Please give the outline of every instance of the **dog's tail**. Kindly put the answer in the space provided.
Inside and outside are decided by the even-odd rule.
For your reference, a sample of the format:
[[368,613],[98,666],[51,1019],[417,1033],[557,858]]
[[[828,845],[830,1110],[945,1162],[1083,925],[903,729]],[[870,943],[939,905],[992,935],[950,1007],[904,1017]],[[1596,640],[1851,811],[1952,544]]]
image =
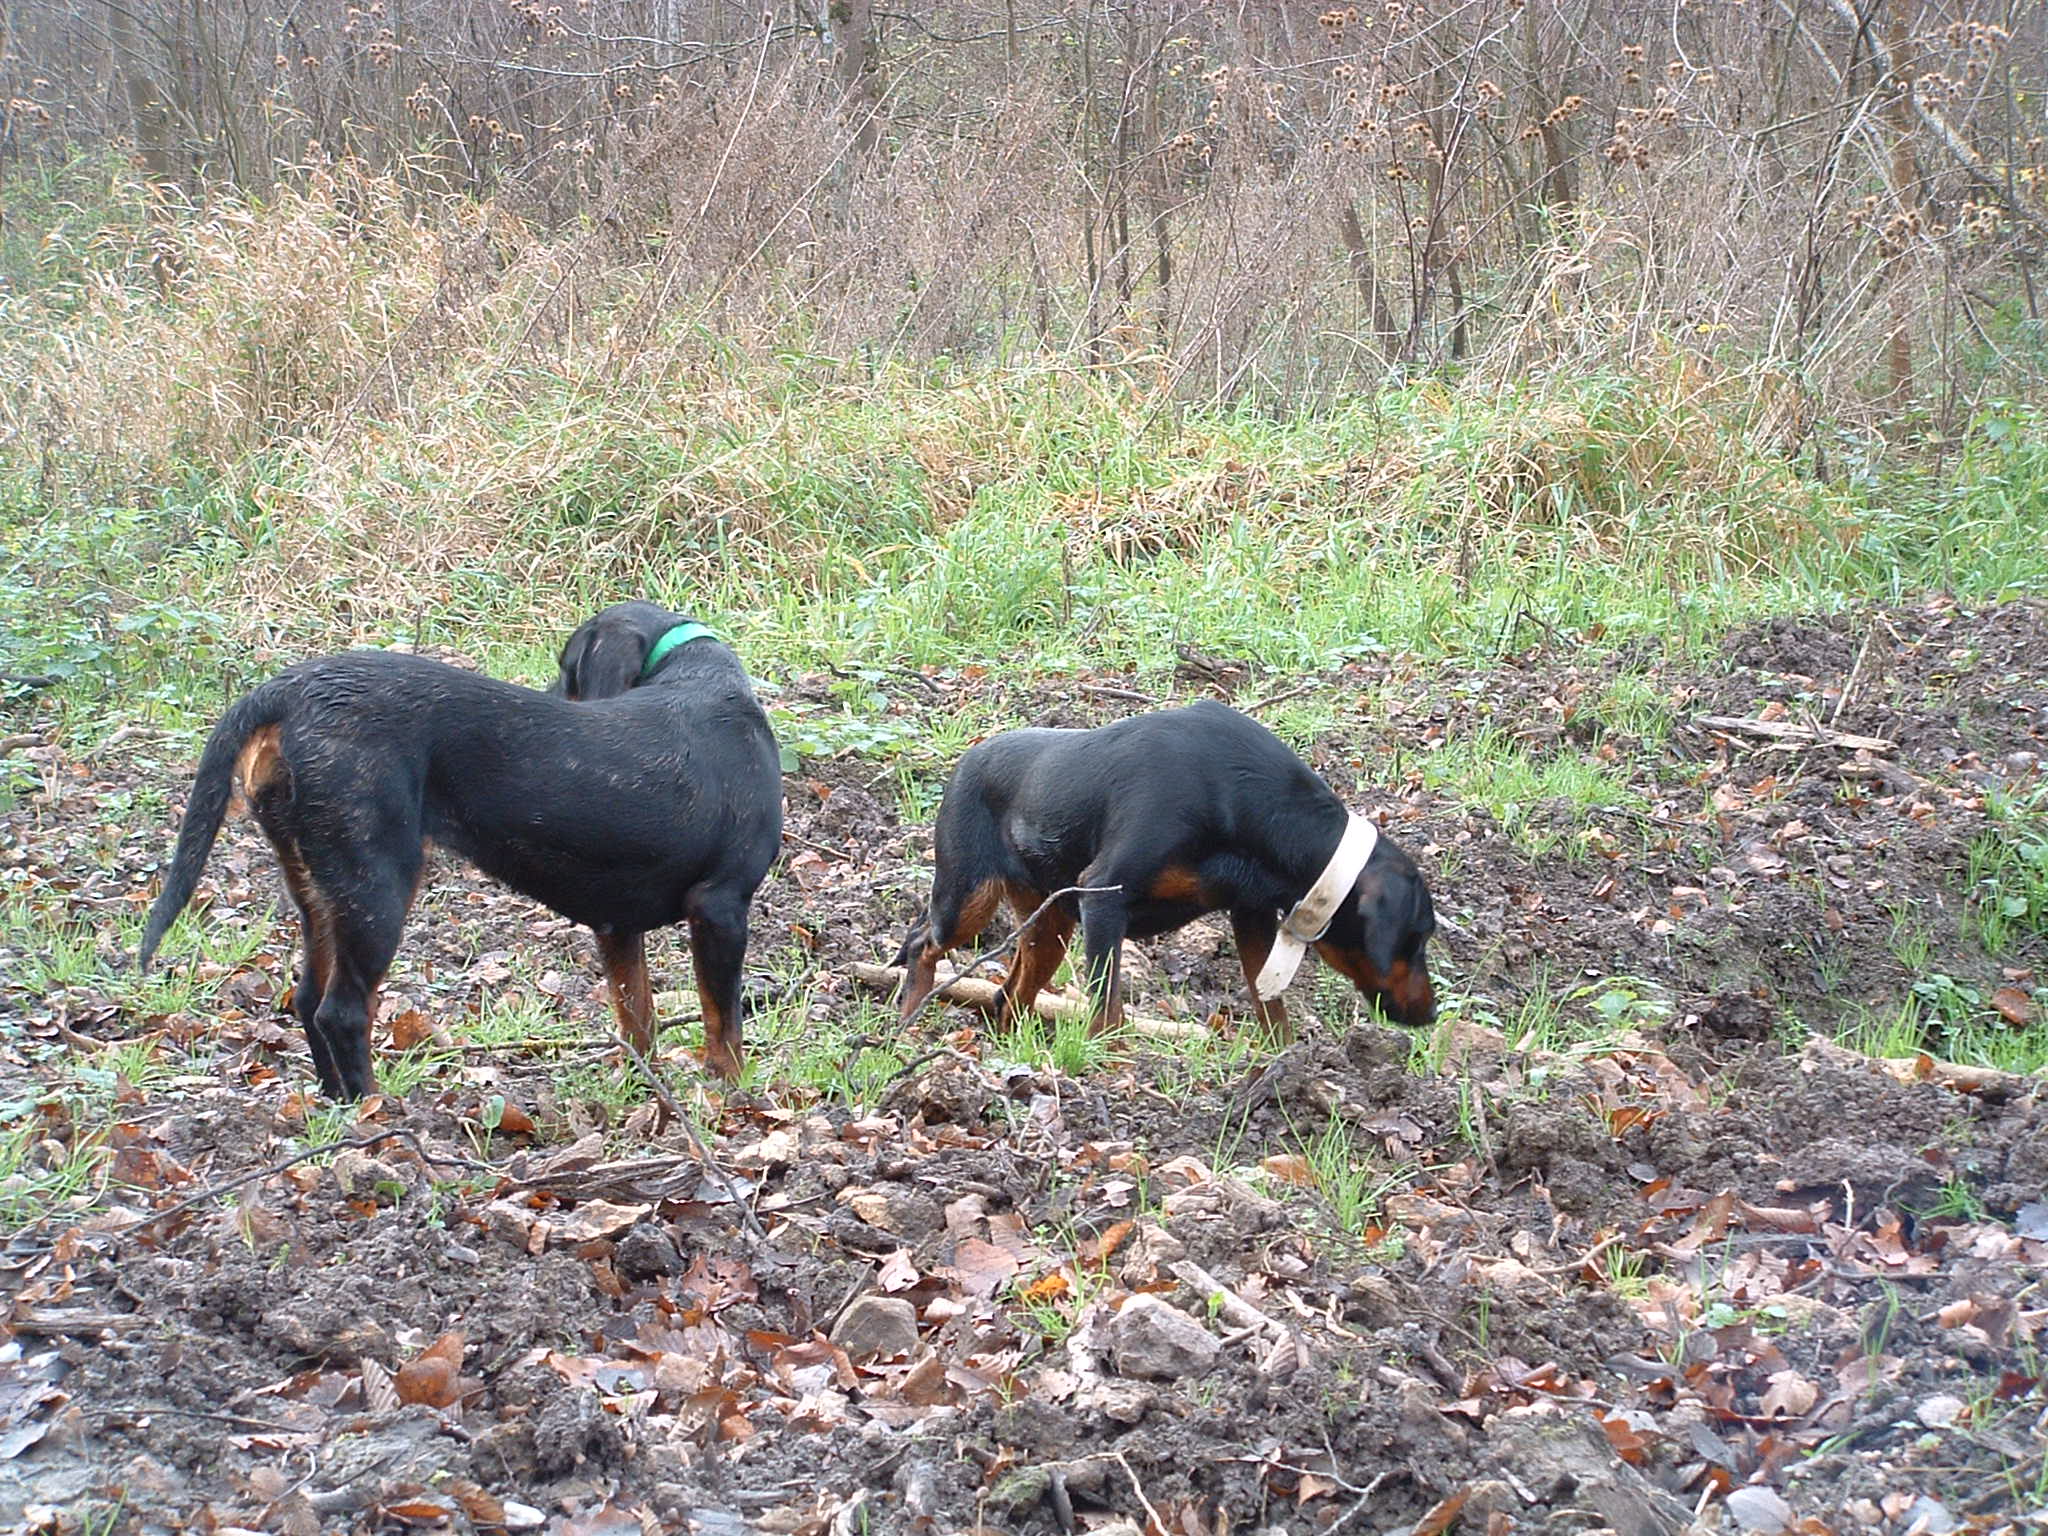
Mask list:
[[149,912],[139,949],[140,969],[147,970],[164,935],[191,898],[225,816],[232,793],[236,761],[252,733],[281,721],[289,702],[289,690],[282,678],[263,684],[231,706],[213,730],[203,751],[172,859],[160,892]]

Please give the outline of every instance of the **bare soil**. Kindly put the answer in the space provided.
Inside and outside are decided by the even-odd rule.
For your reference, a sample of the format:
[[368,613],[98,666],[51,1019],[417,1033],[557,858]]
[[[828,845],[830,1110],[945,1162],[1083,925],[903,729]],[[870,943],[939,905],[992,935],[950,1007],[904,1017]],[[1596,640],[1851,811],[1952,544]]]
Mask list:
[[[760,990],[815,1035],[913,1064],[866,1107],[773,1072],[754,1091],[698,1098],[718,1171],[706,1172],[679,1129],[587,1087],[617,1067],[588,936],[454,865],[433,870],[390,984],[384,1023],[447,1054],[419,1086],[338,1127],[367,1146],[282,1167],[327,1122],[284,1000],[293,952],[276,873],[252,826],[231,826],[210,868],[204,925],[267,924],[251,961],[205,971],[202,1009],[147,1017],[90,985],[0,986],[0,1101],[34,1125],[33,1168],[98,1138],[110,1152],[90,1197],[20,1227],[0,1250],[0,1527],[47,1531],[994,1531],[1321,1532],[2037,1529],[2048,1506],[2042,1361],[2048,1348],[2048,1099],[2041,1079],[1855,1056],[1828,1036],[1938,973],[2027,1017],[2040,1006],[2041,939],[1996,958],[1977,947],[1966,868],[1990,791],[2032,783],[2048,745],[2048,611],[2021,603],[1973,613],[1942,605],[1773,622],[1735,634],[1709,664],[1539,649],[1479,672],[1377,660],[1314,679],[1276,679],[1232,658],[1190,657],[1169,692],[1256,702],[1298,688],[1332,720],[1306,755],[1424,862],[1448,926],[1434,967],[1453,1016],[1432,1054],[1370,1019],[1311,965],[1290,995],[1300,1039],[1205,1059],[1138,1037],[1082,1078],[1004,1058],[963,1013],[935,1010],[897,1040],[848,967],[888,959],[928,883],[929,829],[903,821],[896,764],[841,757],[790,775],[787,856],[756,905]],[[30,781],[0,818],[0,877],[10,898],[109,931],[148,900],[190,763],[144,736],[82,760],[30,746]],[[1537,754],[1580,754],[1633,792],[1611,808],[1535,805],[1513,829],[1423,786],[1430,753],[1489,724]],[[1097,723],[1166,699],[1165,680],[902,676],[879,685],[909,720],[988,700],[1016,723]],[[1135,1011],[1232,1034],[1243,1024],[1243,981],[1221,928],[1202,924],[1149,947],[1130,975]],[[514,995],[578,1022],[586,1039],[460,1051],[470,1019]],[[1630,737],[1601,705],[1614,676],[1644,666],[1675,724],[1662,740]],[[101,1046],[156,1035],[165,1071],[80,1092]],[[1705,715],[1883,739],[1877,750],[1698,724]],[[1319,1146],[1335,1128],[1370,1199],[1351,1199]],[[832,679],[787,678],[786,702],[824,707]],[[667,1036],[670,1079],[691,1082],[686,1027]],[[682,944],[662,942],[661,984],[686,986]],[[1531,1039],[1532,997],[1556,1002],[1560,1026]]]

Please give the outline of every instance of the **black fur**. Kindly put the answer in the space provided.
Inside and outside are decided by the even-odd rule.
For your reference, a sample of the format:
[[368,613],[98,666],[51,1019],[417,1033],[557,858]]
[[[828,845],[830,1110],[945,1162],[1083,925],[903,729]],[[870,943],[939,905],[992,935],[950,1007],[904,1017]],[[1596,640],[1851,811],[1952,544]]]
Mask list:
[[[1024,1010],[1056,969],[1078,921],[1099,1024],[1120,1016],[1116,961],[1123,938],[1157,936],[1219,909],[1229,913],[1248,983],[1264,964],[1281,919],[1320,874],[1345,828],[1346,810],[1332,790],[1264,726],[1219,703],[1206,701],[1089,730],[1026,729],[996,735],[965,753],[947,786],[936,825],[936,871],[929,911],[905,938],[897,963],[908,968],[901,1010],[906,1020],[931,989],[938,956],[975,936],[1000,904],[1026,916],[1052,893],[1073,886],[1119,889],[1063,898],[1022,936],[1005,985],[1004,1009]],[[1413,860],[1384,835],[1316,950],[1391,1017],[1410,1026],[1428,1025],[1435,1014],[1423,949],[1436,926],[1429,892]],[[1253,999],[1262,1023],[1284,1029],[1284,1009]]]
[[227,711],[206,744],[171,865],[140,944],[143,967],[192,894],[240,776],[252,810],[278,854],[305,926],[306,958],[293,997],[324,1090],[349,1099],[371,1091],[370,1032],[377,989],[396,949],[430,841],[598,934],[622,1031],[644,1052],[652,1047],[652,1019],[642,934],[687,919],[706,1026],[707,1065],[728,1077],[741,1068],[740,991],[749,902],[780,848],[782,810],[778,747],[737,656],[710,637],[675,647],[648,678],[638,674],[655,641],[685,619],[648,602],[611,606],[578,628],[563,650],[556,685],[546,694],[409,655],[359,651],[303,662],[261,685]]

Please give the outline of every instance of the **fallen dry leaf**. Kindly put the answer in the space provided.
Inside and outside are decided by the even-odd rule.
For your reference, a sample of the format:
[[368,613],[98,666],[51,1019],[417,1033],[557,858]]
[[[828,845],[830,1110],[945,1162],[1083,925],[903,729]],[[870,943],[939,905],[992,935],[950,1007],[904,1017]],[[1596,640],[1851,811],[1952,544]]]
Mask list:
[[956,1244],[952,1263],[940,1267],[938,1272],[971,1296],[991,1297],[1018,1272],[1019,1264],[1014,1254],[989,1242],[975,1238],[966,1238]]
[[2032,1024],[2037,1010],[2032,998],[2016,986],[2003,986],[1993,992],[1990,1001],[2006,1021],[2016,1027],[2024,1027]]
[[653,1206],[645,1204],[625,1205],[596,1199],[581,1202],[575,1209],[554,1222],[554,1236],[571,1244],[619,1235],[651,1213]]
[[464,1350],[464,1334],[452,1331],[443,1335],[417,1357],[400,1368],[394,1380],[399,1402],[441,1408],[452,1406],[462,1392],[459,1372]]

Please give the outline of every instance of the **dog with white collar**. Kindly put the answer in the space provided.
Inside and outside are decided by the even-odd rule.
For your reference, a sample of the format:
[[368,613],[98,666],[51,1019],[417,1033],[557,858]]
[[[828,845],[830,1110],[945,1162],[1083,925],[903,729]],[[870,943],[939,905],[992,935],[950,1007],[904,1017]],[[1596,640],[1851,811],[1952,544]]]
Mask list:
[[1394,1021],[1415,1028],[1432,1023],[1436,1005],[1423,951],[1436,926],[1430,894],[1414,861],[1366,818],[1350,812],[1331,788],[1264,726],[1220,703],[1205,701],[1088,730],[1020,729],[993,736],[966,752],[948,783],[936,823],[936,873],[928,911],[909,931],[896,961],[907,970],[899,1008],[907,1021],[934,988],[939,957],[975,938],[1003,906],[1023,917],[1045,908],[1020,936],[998,1006],[1005,1015],[1024,1012],[1055,973],[1079,927],[1096,1029],[1113,1027],[1122,1019],[1118,965],[1123,940],[1168,933],[1209,912],[1227,912],[1259,1022],[1279,1038],[1288,1034],[1282,993],[1310,947]]

